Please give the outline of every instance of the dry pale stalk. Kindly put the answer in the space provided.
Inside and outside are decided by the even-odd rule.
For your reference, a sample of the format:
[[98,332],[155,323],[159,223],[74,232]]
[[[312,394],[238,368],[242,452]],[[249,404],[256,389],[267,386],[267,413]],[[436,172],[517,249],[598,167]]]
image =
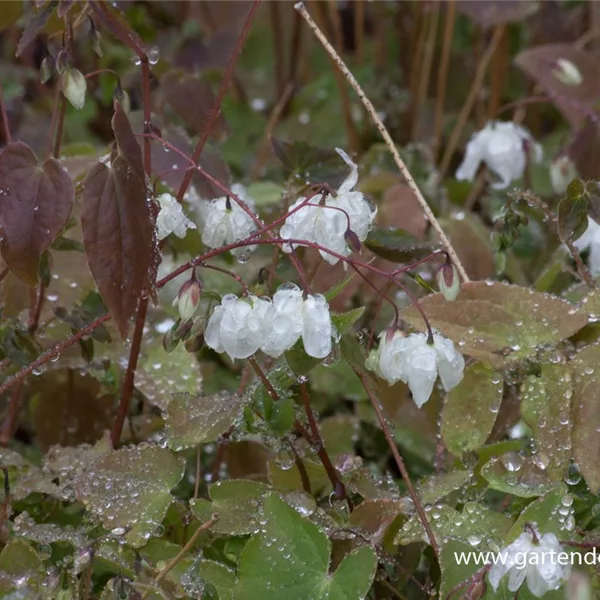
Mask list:
[[307,11],[302,2],[295,4],[296,11],[302,16],[317,38],[356,93],[370,116],[392,155],[395,163],[418,200],[427,218],[438,235],[461,277],[466,283],[470,280],[457,254],[450,241],[444,232],[405,164],[401,158],[390,135],[369,99],[348,68]]

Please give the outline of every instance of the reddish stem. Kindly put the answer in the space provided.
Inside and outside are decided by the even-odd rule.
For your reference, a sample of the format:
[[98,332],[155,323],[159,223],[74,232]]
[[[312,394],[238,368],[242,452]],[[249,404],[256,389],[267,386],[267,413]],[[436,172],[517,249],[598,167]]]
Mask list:
[[303,381],[300,385],[300,394],[305,410],[312,435],[312,443],[315,447],[318,455],[329,478],[336,496],[341,499],[347,499],[351,509],[352,509],[349,498],[347,498],[345,487],[331,461],[326,449],[311,407],[307,384]]
[[11,135],[8,118],[5,106],[2,87],[0,85],[0,113],[2,121],[5,136],[5,140],[6,144],[10,143],[12,140]]
[[110,319],[110,314],[105,314],[92,322],[65,340],[56,344],[53,348],[40,355],[35,361],[24,367],[14,375],[6,379],[0,386],[0,396],[24,379],[34,371],[40,368],[62,353],[66,349],[74,345],[92,332],[103,323]]
[[395,441],[379,403],[364,374],[357,369],[353,369],[356,374],[359,378],[374,410],[389,447],[410,495],[420,520],[429,539],[430,544],[437,558],[439,558],[439,547],[430,524],[412,482],[403,460],[399,452]]
[[[244,43],[250,30],[252,23],[261,4],[261,0],[254,0],[237,40],[226,69],[216,98],[202,135],[199,140],[192,156],[192,161],[194,165],[198,163],[200,157],[203,149],[211,133],[217,118],[220,113],[223,100],[233,78],[235,65],[240,54]],[[177,194],[177,199],[181,202],[193,176],[193,169],[186,172]]]
[[130,400],[134,391],[134,380],[140,353],[143,333],[148,303],[148,298],[144,297],[140,301],[137,314],[134,332],[131,345],[127,368],[123,384],[121,396],[115,419],[111,433],[111,440],[114,449],[119,444],[124,423],[128,413]]

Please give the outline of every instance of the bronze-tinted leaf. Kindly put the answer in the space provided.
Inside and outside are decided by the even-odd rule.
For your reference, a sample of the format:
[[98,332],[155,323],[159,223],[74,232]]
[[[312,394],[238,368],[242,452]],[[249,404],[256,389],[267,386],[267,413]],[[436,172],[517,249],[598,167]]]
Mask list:
[[[38,31],[46,24],[55,6],[54,2],[48,2],[46,6],[45,6],[30,18],[19,40],[16,52],[16,57],[19,57],[24,51],[34,40]],[[3,6],[3,12],[5,10]]]
[[137,52],[144,51],[145,46],[140,37],[131,27],[120,11],[108,2],[104,0],[97,0],[89,4],[90,9],[101,24],[117,38],[128,47]]
[[[209,117],[215,103],[215,99],[209,84],[193,76],[187,75],[177,71],[173,71],[161,77],[161,90],[165,99],[182,120],[199,135],[203,134]],[[212,135],[219,138],[227,131],[223,116],[219,114],[212,128]]]
[[[558,297],[531,291],[527,288],[508,284],[481,281],[463,284],[460,294],[454,302],[447,302],[441,294],[432,294],[420,300],[421,306],[433,327],[454,341],[461,352],[489,363],[494,366],[531,356],[541,347],[553,345],[577,332],[587,324],[588,318],[584,311]],[[403,310],[401,317],[415,327],[423,329],[422,317],[414,307]]]
[[583,125],[575,135],[571,142],[567,152],[569,156],[576,165],[578,173],[585,179],[595,179],[600,178],[600,162],[596,159],[600,150],[600,130],[595,119],[588,118]]
[[41,253],[49,247],[66,224],[70,214],[74,198],[74,190],[70,177],[55,158],[50,158],[40,165],[33,151],[24,142],[14,142],[7,145],[0,154],[0,250],[10,270],[21,279],[32,286],[37,282],[38,263]]
[[366,247],[378,256],[390,261],[399,263],[422,259],[438,248],[438,245],[432,242],[420,240],[402,229],[385,229],[374,227],[369,233],[367,238],[364,243]]
[[536,12],[539,7],[538,3],[530,0],[458,0],[457,7],[460,12],[466,15],[481,27],[485,29],[515,21],[520,21]]
[[[600,66],[600,60],[596,55],[584,50],[577,49],[571,44],[548,44],[527,49],[523,51],[516,57],[515,62],[526,74],[542,86],[551,97],[556,105],[572,125],[580,125],[585,119],[587,114],[592,113],[600,97],[600,81],[596,75]],[[560,81],[556,74],[558,70],[558,63],[560,59],[568,61],[574,65],[582,76],[582,82],[578,85],[568,85]]]
[[62,18],[63,17],[67,14],[74,3],[74,0],[60,0],[59,5],[57,11],[58,16]]
[[597,374],[600,357],[600,345],[595,344],[582,349],[575,357],[573,361],[575,371],[581,374],[574,389],[572,409],[573,414],[572,437],[574,460],[578,465],[592,493],[596,494],[600,488],[600,436],[598,432],[600,428],[600,387]]
[[98,288],[123,338],[127,335],[129,319],[135,311],[141,294],[152,286],[155,245],[154,227],[147,198],[147,190],[141,152],[128,120],[120,105],[116,103],[116,109],[112,121],[116,142],[109,165],[99,162],[89,172],[86,178],[83,195],[82,226],[87,259]]

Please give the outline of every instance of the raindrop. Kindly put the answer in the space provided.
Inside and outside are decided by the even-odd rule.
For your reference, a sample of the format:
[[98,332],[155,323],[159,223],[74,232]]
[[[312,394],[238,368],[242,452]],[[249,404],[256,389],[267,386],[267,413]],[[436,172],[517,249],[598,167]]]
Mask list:
[[148,50],[147,54],[148,58],[148,62],[152,65],[154,65],[158,63],[159,59],[159,50],[157,47],[153,47]]

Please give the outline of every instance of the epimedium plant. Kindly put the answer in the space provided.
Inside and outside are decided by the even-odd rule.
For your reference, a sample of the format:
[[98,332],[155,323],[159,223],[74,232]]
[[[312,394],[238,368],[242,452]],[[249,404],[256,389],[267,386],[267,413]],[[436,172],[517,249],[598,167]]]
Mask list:
[[[0,153],[0,238],[2,297],[0,392],[6,404],[0,454],[4,480],[0,562],[0,595],[9,598],[210,598],[253,600],[276,598],[355,600],[366,598],[592,598],[600,584],[596,570],[578,557],[598,546],[600,472],[598,390],[597,182],[578,178],[571,156],[561,156],[544,175],[554,192],[539,192],[529,178],[543,151],[529,131],[517,123],[492,120],[468,142],[456,180],[481,180],[491,206],[444,216],[444,183],[438,172],[412,148],[400,152],[363,89],[302,4],[294,6],[297,27],[309,27],[361,101],[385,146],[374,146],[359,163],[337,143],[330,148],[272,138],[273,176],[248,187],[234,181],[223,151],[228,90],[241,95],[235,69],[258,18],[259,0],[243,5],[215,95],[212,75],[161,67],[156,53],[130,23],[131,13],[102,0],[78,2],[41,2],[24,21],[16,53],[21,57],[46,27],[51,31],[40,66],[41,80],[57,89],[46,154],[15,136],[4,98],[0,105],[5,143]],[[112,81],[103,115],[109,124],[109,152],[67,153],[63,143],[69,124],[101,90],[97,78]],[[586,79],[573,56],[563,49],[540,78],[548,89],[557,81],[566,88],[548,94],[559,103]],[[398,207],[427,217],[418,236],[383,220],[405,191],[411,199]],[[404,180],[380,183],[382,149],[388,152]],[[134,55],[135,89],[116,68],[123,49]],[[493,262],[494,272],[471,280],[473,247],[476,260]],[[524,257],[523,243],[535,243],[535,232],[545,263]],[[263,142],[267,142],[293,91],[287,87]],[[560,552],[573,555],[568,564],[533,560]],[[524,177],[527,189],[505,190]],[[481,562],[458,559],[486,552]],[[485,18],[465,12],[484,28]],[[245,153],[255,152],[249,135]],[[506,22],[523,15],[508,11]]]

